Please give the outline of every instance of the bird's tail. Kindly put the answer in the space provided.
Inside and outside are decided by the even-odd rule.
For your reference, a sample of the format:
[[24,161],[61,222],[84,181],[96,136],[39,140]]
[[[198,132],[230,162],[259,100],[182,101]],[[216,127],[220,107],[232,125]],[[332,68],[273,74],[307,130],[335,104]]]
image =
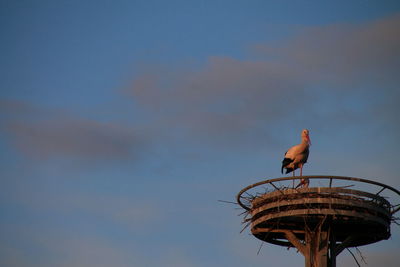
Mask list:
[[291,172],[295,170],[292,168],[286,168],[286,174],[287,174]]

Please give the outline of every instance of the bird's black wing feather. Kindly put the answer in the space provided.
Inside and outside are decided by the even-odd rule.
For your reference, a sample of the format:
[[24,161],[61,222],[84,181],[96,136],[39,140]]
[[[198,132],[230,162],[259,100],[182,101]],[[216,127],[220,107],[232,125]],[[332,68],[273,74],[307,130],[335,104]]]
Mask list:
[[309,154],[309,150],[307,147],[304,152],[304,160],[303,164],[307,162]]
[[286,174],[287,174],[291,172],[295,170],[292,168],[286,168]]
[[292,162],[293,162],[293,159],[288,158],[284,158],[282,162],[281,174],[282,172],[283,174],[283,169]]

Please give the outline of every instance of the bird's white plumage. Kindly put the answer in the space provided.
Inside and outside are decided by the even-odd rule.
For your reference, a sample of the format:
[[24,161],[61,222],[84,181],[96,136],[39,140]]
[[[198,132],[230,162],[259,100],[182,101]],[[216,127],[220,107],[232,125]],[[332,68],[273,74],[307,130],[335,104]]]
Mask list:
[[307,161],[309,153],[310,140],[309,135],[309,131],[305,129],[305,130],[302,131],[301,138],[302,138],[301,143],[290,148],[285,154],[284,160],[282,162],[282,173],[284,168],[286,169],[286,173],[292,172],[293,170],[293,174],[294,176],[294,171],[298,168],[300,168],[300,172],[302,176],[302,170],[303,166]]
[[306,163],[306,162],[308,158],[308,144],[302,143],[292,147],[286,152],[285,157],[291,159],[292,161],[287,167],[295,169],[297,169],[297,167],[296,166],[301,163],[303,164]]

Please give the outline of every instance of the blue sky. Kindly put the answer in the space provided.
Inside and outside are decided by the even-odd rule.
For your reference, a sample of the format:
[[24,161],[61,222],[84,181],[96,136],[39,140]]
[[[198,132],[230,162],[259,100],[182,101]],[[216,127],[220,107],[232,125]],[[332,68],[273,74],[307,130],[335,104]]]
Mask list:
[[[397,167],[400,131],[399,109],[400,89],[400,4],[396,1],[61,1],[0,1],[1,56],[0,65],[0,266],[262,266],[267,261],[272,266],[301,266],[304,258],[295,251],[264,244],[258,256],[259,242],[246,232],[240,234],[241,224],[240,211],[217,200],[234,201],[237,192],[247,185],[264,179],[280,177],[280,165],[285,150],[299,141],[302,128],[309,128],[313,146],[304,173],[350,176],[376,180],[400,189]],[[400,228],[394,224],[391,239],[361,249],[369,266],[396,266],[399,260]],[[347,251],[338,258],[340,266],[356,265]]]

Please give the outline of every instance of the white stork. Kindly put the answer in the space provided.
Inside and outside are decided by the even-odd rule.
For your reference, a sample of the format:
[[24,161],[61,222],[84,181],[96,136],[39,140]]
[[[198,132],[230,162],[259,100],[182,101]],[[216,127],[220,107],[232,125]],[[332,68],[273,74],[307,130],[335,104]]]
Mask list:
[[[285,167],[286,171],[286,174],[293,171],[293,176],[295,176],[295,170],[300,168],[300,176],[302,176],[302,170],[303,166],[307,161],[309,154],[309,146],[311,145],[311,141],[309,135],[309,131],[306,129],[304,129],[301,134],[301,143],[290,148],[289,148],[285,154],[282,164],[281,173]],[[300,183],[297,187],[301,185],[308,187],[309,179],[301,179]]]

